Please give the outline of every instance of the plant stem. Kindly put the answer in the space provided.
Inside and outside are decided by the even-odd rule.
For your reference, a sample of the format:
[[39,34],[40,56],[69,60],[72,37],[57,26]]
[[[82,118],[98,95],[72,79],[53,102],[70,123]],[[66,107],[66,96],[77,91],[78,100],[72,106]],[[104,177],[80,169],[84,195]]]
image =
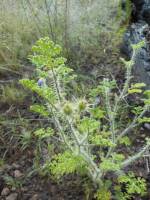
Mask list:
[[138,126],[138,120],[145,115],[145,114],[148,110],[149,107],[147,106],[146,105],[144,109],[139,116],[135,117],[132,123],[118,136],[117,141],[118,141],[124,136],[128,133],[130,132],[128,131],[131,131],[134,127]]
[[54,36],[53,30],[52,26],[49,12],[49,8],[47,0],[43,1],[45,2],[45,6],[47,14],[49,26],[50,32],[49,33],[51,36],[53,41],[56,42]]
[[123,162],[121,168],[125,168],[126,167],[138,159],[143,156],[145,152],[149,149],[150,145],[150,144],[147,144],[142,150],[133,156],[129,158]]
[[[114,116],[114,112],[112,112],[112,109],[110,103],[110,87],[109,89],[106,85],[105,87],[104,91],[105,89],[105,94],[106,106],[107,114],[109,118],[110,124],[110,128],[112,135],[112,142],[115,143],[115,125]],[[106,80],[105,78],[104,81],[108,82],[107,78]]]
[[[118,142],[118,141],[127,134],[130,132],[128,131],[131,131],[134,127],[138,126],[138,123],[137,123],[140,118],[144,116],[147,111],[149,107],[147,106],[146,105],[143,111],[139,116],[134,118],[133,122],[123,131],[122,132],[116,139],[116,146]],[[108,158],[114,150],[116,148],[114,147],[110,147],[108,152],[106,156],[106,158]]]
[[53,67],[52,70],[53,78],[56,90],[59,101],[60,104],[61,101],[61,97],[59,87],[57,82],[57,78],[55,74]]

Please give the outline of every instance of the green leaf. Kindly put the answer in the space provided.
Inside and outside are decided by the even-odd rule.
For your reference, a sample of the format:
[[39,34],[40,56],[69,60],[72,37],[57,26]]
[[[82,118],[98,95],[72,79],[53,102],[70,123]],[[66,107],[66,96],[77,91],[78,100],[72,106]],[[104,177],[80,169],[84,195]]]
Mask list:
[[114,147],[114,143],[108,138],[106,138],[102,135],[98,134],[100,135],[96,134],[93,136],[89,136],[89,139],[91,143],[99,146],[106,147]]
[[35,92],[44,99],[49,101],[50,102],[54,103],[56,101],[56,97],[55,93],[52,88],[48,87],[39,87],[36,81],[27,79],[24,79],[20,80],[20,83],[26,88],[34,92]]
[[35,136],[36,136],[40,139],[42,139],[50,137],[54,134],[54,130],[49,127],[45,129],[43,128],[39,129],[34,132]]
[[119,183],[124,183],[126,186],[127,194],[139,194],[143,196],[146,194],[146,182],[143,178],[139,177],[136,178],[134,174],[131,172],[126,175],[123,175],[118,178]]
[[55,45],[54,42],[51,41],[50,38],[46,37],[38,40],[34,46],[32,48],[33,53],[34,51],[34,55],[29,56],[29,58],[36,66],[40,68],[45,66],[49,68],[50,69],[57,67],[61,64],[65,63],[66,60],[62,57],[58,57],[60,54],[62,49],[61,48],[59,45]]
[[35,105],[30,106],[30,110],[34,112],[38,113],[43,116],[45,117],[49,116],[49,112],[48,112],[46,107],[42,105],[35,104]]
[[128,89],[128,93],[131,94],[138,93],[142,93],[142,91],[143,90],[134,88],[132,89]]
[[80,122],[80,124],[78,126],[78,130],[82,133],[92,133],[96,131],[97,130],[99,130],[100,126],[100,122],[90,118],[84,117]]
[[126,137],[122,137],[119,141],[120,144],[124,144],[126,146],[130,146],[131,145],[131,141],[130,141],[129,137],[125,136]]
[[141,88],[146,86],[146,84],[144,83],[136,83],[134,84],[133,85],[132,83],[131,88]]
[[56,155],[52,161],[49,166],[50,172],[51,170],[52,175],[54,175],[54,177],[59,178],[66,174],[74,173],[76,171],[83,171],[85,167],[85,163],[81,157],[79,156],[77,156],[73,154],[69,151],[65,151],[64,153]]
[[149,99],[150,97],[150,90],[146,90],[144,93],[144,95],[146,95]]
[[104,118],[105,111],[99,108],[92,108],[90,111],[92,115],[95,119],[100,119]]
[[96,199],[97,200],[111,200],[111,193],[108,189],[107,191],[107,188],[103,187],[102,188],[98,190],[94,196]]
[[136,106],[138,107],[134,107],[132,110],[132,114],[133,112],[135,115],[139,115],[143,110],[143,106]]
[[144,117],[142,118],[141,118],[137,121],[140,123],[150,123],[150,117]]
[[119,154],[115,153],[111,156],[113,157],[108,158],[104,158],[102,159],[102,163],[100,164],[100,168],[105,171],[116,171],[120,170],[121,164],[124,159],[124,155],[123,154]]

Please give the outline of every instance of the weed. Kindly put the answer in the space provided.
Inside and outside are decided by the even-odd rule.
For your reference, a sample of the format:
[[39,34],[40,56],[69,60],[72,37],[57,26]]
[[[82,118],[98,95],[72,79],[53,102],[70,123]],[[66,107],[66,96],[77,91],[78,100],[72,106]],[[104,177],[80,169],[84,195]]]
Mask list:
[[[129,133],[131,133],[134,128],[139,126],[139,120],[143,119],[144,115],[149,109],[149,95],[142,97],[143,93],[142,87],[146,86],[142,83],[130,84],[132,76],[131,73],[136,54],[141,46],[143,45],[143,42],[133,46],[133,55],[130,61],[123,60],[126,68],[126,79],[122,89],[117,90],[118,87],[116,81],[105,78],[103,80],[97,88],[91,91],[91,99],[79,99],[74,97],[71,99],[67,99],[67,84],[72,82],[76,77],[73,73],[72,69],[65,65],[66,59],[60,55],[62,50],[60,46],[53,43],[48,37],[38,40],[31,50],[35,53],[28,58],[36,65],[37,79],[34,80],[24,79],[19,82],[26,88],[39,95],[43,100],[41,106],[34,107],[34,110],[41,114],[49,114],[52,121],[52,126],[48,129],[43,129],[37,130],[36,135],[42,139],[47,137],[51,138],[53,134],[62,145],[61,147],[63,152],[55,155],[50,160],[45,163],[44,168],[49,170],[52,175],[57,179],[66,174],[71,173],[78,172],[82,174],[87,174],[93,182],[100,189],[96,195],[97,199],[101,199],[101,188],[105,188],[105,193],[106,199],[110,199],[112,195],[122,194],[121,185],[117,192],[117,193],[112,192],[112,182],[106,181],[108,173],[111,173],[117,177],[118,185],[125,184],[127,189],[126,193],[126,197],[120,197],[120,199],[127,199],[135,193],[143,195],[145,194],[146,187],[144,179],[137,178],[132,174],[126,174],[125,169],[138,159],[142,157],[145,152],[149,149],[150,145],[149,138],[143,148],[136,153],[134,152],[129,156],[125,156],[123,152],[119,152],[119,144],[121,143],[126,146],[130,143]],[[132,121],[129,118],[124,124],[124,113],[120,112],[120,108],[130,108],[126,101],[126,97],[130,95],[131,93],[140,94],[143,101],[143,106],[140,112],[136,113]],[[99,96],[104,99],[100,104],[94,105],[94,99]],[[145,93],[149,94],[149,90]]]

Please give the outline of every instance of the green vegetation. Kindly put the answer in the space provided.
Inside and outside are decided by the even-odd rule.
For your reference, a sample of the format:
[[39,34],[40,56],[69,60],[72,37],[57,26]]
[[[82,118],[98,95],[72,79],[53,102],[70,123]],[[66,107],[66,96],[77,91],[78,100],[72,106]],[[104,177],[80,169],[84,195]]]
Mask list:
[[[133,50],[133,55],[130,61],[119,59],[120,55],[119,48],[124,31],[130,22],[132,7],[131,1],[127,0],[123,6],[121,0],[24,0],[1,0],[0,9],[0,36],[0,104],[1,108],[0,119],[0,176],[1,188],[6,187],[4,192],[16,192],[19,198],[23,198],[24,192],[37,182],[36,192],[41,187],[45,196],[45,189],[39,182],[45,183],[49,181],[55,191],[56,184],[65,183],[65,187],[73,182],[72,176],[78,179],[72,184],[78,185],[83,192],[86,200],[94,199],[101,200],[129,200],[147,195],[147,185],[144,175],[135,170],[134,164],[145,155],[150,148],[150,139],[142,135],[143,140],[139,142],[139,135],[141,126],[146,123],[150,123],[150,118],[147,114],[150,108],[150,90],[146,90],[146,85],[142,83],[132,83],[132,71],[137,53],[144,44],[144,41],[132,46]],[[72,180],[67,185],[65,177]],[[139,143],[135,149],[135,144]],[[122,76],[125,72],[124,79]]]
[[[146,184],[143,178],[136,177],[132,172],[126,173],[126,168],[131,165],[145,153],[150,148],[150,141],[148,137],[144,145],[138,152],[132,152],[128,156],[120,149],[120,144],[125,147],[131,144],[130,137],[132,130],[139,126],[139,121],[143,119],[150,107],[149,96],[144,94],[142,89],[145,85],[142,83],[131,84],[131,80],[132,76],[131,72],[135,57],[139,49],[144,44],[142,43],[133,46],[133,55],[130,61],[123,60],[126,70],[126,77],[122,88],[118,88],[116,80],[110,80],[106,78],[95,88],[91,90],[86,98],[75,96],[72,92],[72,97],[68,92],[68,82],[70,86],[76,79],[73,70],[66,65],[66,59],[61,56],[62,51],[61,47],[53,42],[47,37],[39,39],[32,48],[33,54],[29,58],[36,67],[36,79],[32,80],[23,78],[20,82],[24,87],[41,97],[41,105],[33,105],[30,109],[51,120],[48,128],[39,129],[34,133],[40,140],[47,139],[48,146],[60,144],[59,153],[54,155],[50,160],[47,160],[41,168],[46,173],[50,174],[57,179],[69,173],[78,173],[82,176],[88,176],[97,189],[96,198],[101,200],[105,195],[105,199],[110,200],[114,195],[116,199],[129,199],[135,195],[139,195],[143,196],[146,192]],[[126,117],[124,110],[128,113],[131,106],[127,103],[125,98],[131,94],[139,94],[143,105],[136,113],[135,111],[132,121]],[[95,104],[95,99],[100,96],[101,98],[100,104]],[[114,174],[114,181],[110,181],[108,174]],[[133,110],[137,110],[136,105],[132,105]],[[126,191],[121,191],[124,185]],[[149,94],[149,90],[144,93]]]

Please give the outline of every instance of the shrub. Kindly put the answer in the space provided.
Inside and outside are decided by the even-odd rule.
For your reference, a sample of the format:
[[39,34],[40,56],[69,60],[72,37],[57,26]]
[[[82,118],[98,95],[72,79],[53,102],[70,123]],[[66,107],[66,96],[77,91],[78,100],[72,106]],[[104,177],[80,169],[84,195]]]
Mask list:
[[[65,65],[66,59],[60,56],[62,50],[59,45],[55,45],[48,37],[38,40],[32,49],[34,53],[29,58],[36,67],[37,79],[35,80],[24,79],[20,81],[24,87],[38,94],[43,100],[41,105],[32,106],[32,110],[36,111],[45,117],[49,118],[52,122],[50,128],[50,135],[48,134],[46,129],[42,129],[42,138],[49,136],[49,143],[53,142],[52,138],[60,142],[61,152],[57,154],[50,160],[46,162],[43,168],[49,171],[56,179],[67,174],[75,172],[88,175],[97,187],[98,191],[96,195],[97,199],[102,199],[102,192],[105,191],[106,199],[110,199],[112,195],[117,199],[128,199],[135,194],[145,195],[146,185],[144,179],[135,177],[133,173],[126,173],[126,168],[138,159],[142,157],[145,152],[149,149],[150,145],[149,138],[144,147],[136,153],[131,151],[132,155],[127,155],[121,150],[120,145],[126,146],[130,145],[130,135],[135,128],[139,126],[139,121],[142,120],[145,114],[149,109],[150,105],[149,92],[144,93],[148,95],[140,98],[143,100],[143,106],[138,109],[140,107],[135,107],[136,111],[132,120],[131,120],[125,116],[124,109],[128,110],[130,107],[126,101],[126,97],[132,93],[134,93],[142,95],[142,88],[146,85],[139,83],[132,85],[130,83],[132,77],[131,73],[135,58],[139,48],[144,44],[142,43],[133,46],[133,55],[131,61],[124,61],[126,69],[126,79],[122,88],[119,88],[115,80],[109,80],[105,78],[97,87],[90,92],[90,98],[83,99],[72,96],[71,98],[69,93],[68,95],[67,86],[77,77],[73,74],[73,70]],[[114,183],[108,180],[110,172],[114,177]],[[122,185],[125,185],[125,189],[123,193],[122,189]],[[101,100],[99,101],[95,100],[100,96]],[[116,182],[117,186],[113,187]],[[37,137],[41,137],[39,133]]]

